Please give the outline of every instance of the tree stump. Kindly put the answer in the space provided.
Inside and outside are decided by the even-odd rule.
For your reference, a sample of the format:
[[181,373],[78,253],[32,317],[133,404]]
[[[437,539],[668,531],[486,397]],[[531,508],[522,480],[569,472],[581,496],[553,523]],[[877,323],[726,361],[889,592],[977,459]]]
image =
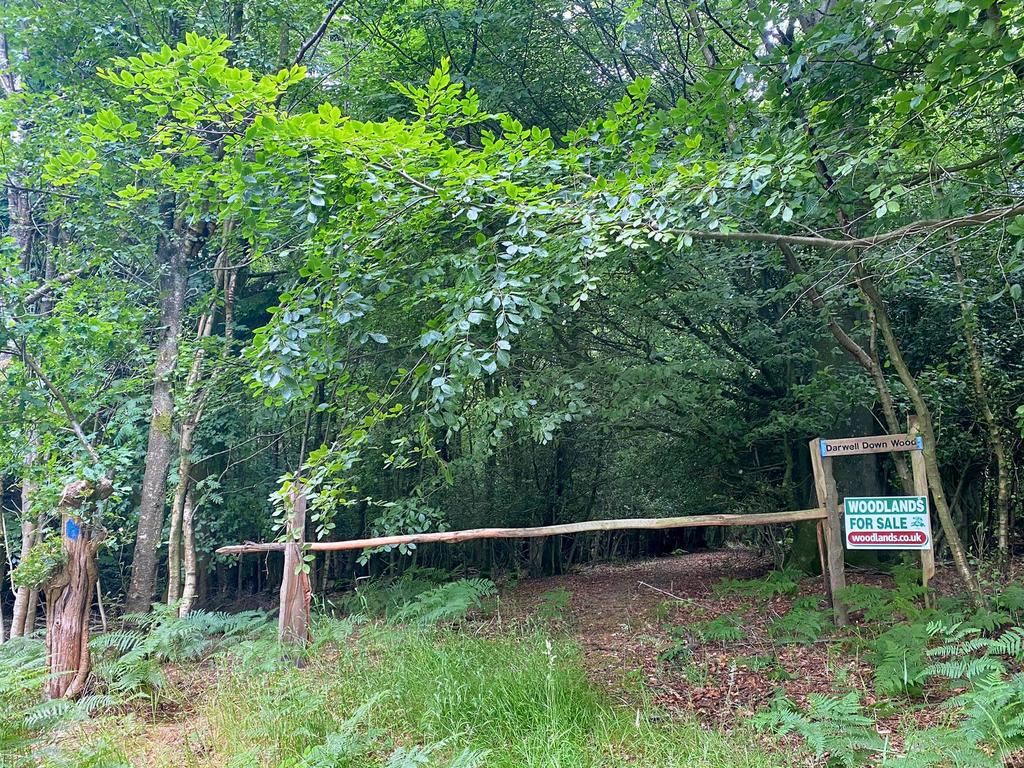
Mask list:
[[91,667],[88,647],[91,609],[98,573],[96,554],[102,539],[76,512],[86,503],[92,504],[109,496],[112,490],[111,482],[104,480],[97,484],[81,480],[66,485],[60,501],[63,549],[68,561],[57,574],[46,583],[44,590],[47,604],[46,643],[48,665],[51,675],[44,685],[44,693],[50,698],[76,698],[83,692]]

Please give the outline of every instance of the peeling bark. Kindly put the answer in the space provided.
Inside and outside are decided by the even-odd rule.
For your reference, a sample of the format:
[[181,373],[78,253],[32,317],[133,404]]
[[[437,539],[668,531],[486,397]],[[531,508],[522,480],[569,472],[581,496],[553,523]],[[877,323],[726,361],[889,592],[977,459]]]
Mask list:
[[304,554],[304,532],[306,513],[306,499],[301,489],[294,489],[289,496],[291,511],[286,526],[286,542],[284,546],[284,566],[282,583],[280,591],[279,627],[278,637],[281,644],[304,646],[308,640],[309,630],[309,611],[311,592],[309,576],[302,567]]
[[196,598],[198,574],[198,567],[194,528],[195,505],[193,495],[193,490],[190,486],[186,493],[183,508],[183,525],[184,579],[179,608],[179,616],[183,617],[188,615],[191,611]]
[[[64,550],[69,560],[59,577],[46,587],[47,617],[46,648],[49,668],[53,674],[44,684],[44,693],[50,698],[74,698],[82,693],[90,668],[90,661],[88,648],[90,611],[97,575],[97,569],[95,556],[98,542],[92,539],[88,526],[83,526],[75,540],[64,537]],[[72,518],[64,517],[65,523]]]
[[[192,497],[192,453],[195,438],[211,388],[209,381],[195,393],[202,376],[205,353],[203,342],[211,336],[216,318],[217,292],[223,290],[226,327],[231,318],[236,271],[231,268],[228,250],[228,239],[233,229],[233,222],[229,220],[223,227],[224,242],[215,267],[213,293],[209,306],[200,316],[196,334],[196,347],[186,383],[186,392],[193,394],[180,428],[178,474],[178,482],[172,504],[170,538],[168,546],[168,605],[182,597],[182,558],[189,560],[194,571],[196,558],[194,536],[188,535],[181,539],[185,516],[194,517],[195,507]],[[178,612],[183,616],[188,614],[195,591],[195,573],[191,577],[192,585],[187,607],[184,600]],[[231,337],[226,328],[224,351],[225,357],[230,350]],[[189,578],[186,565],[185,580]]]
[[44,684],[44,693],[50,698],[77,698],[84,690],[91,667],[88,645],[90,633],[89,621],[98,572],[96,556],[102,537],[79,511],[84,508],[93,513],[96,501],[107,498],[113,490],[109,480],[94,484],[80,479],[65,486],[58,509],[61,513],[63,549],[67,557],[67,564],[44,587],[47,605],[46,648],[50,676]]

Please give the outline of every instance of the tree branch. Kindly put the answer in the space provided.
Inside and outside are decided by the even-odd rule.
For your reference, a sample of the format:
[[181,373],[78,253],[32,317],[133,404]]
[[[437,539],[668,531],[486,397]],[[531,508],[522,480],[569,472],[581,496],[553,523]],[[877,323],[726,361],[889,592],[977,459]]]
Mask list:
[[334,17],[344,4],[345,0],[336,0],[328,11],[319,27],[301,46],[292,64],[297,65],[301,63],[307,53],[318,44],[326,33],[329,26]]
[[806,236],[777,233],[739,231],[735,232],[720,232],[700,230],[668,230],[678,236],[688,236],[695,240],[760,242],[834,250],[839,249],[869,249],[908,237],[929,234],[943,230],[983,226],[1024,214],[1024,202],[1016,205],[987,209],[978,213],[944,219],[922,219],[890,231],[860,238],[837,239],[815,236]]
[[43,371],[38,363],[28,352],[22,343],[21,350],[24,361],[37,377],[60,404],[76,436],[94,462],[98,464],[101,459],[85,434],[69,403],[63,394]]
[[87,272],[87,268],[83,267],[65,273],[54,278],[30,292],[24,299],[24,305],[30,306],[46,297],[59,285],[64,285],[73,281]]

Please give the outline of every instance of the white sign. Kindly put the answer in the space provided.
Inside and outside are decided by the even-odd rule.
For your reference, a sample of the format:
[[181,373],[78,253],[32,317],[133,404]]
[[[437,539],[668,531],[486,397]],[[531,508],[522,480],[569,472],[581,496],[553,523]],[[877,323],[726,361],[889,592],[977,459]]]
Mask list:
[[920,550],[931,549],[932,543],[928,501],[926,496],[900,496],[896,497],[848,497],[844,499],[845,535],[846,548],[878,550],[893,549],[909,549]]
[[822,457],[905,451],[922,450],[923,442],[920,436],[905,434],[888,435],[832,439],[819,439],[819,452]]

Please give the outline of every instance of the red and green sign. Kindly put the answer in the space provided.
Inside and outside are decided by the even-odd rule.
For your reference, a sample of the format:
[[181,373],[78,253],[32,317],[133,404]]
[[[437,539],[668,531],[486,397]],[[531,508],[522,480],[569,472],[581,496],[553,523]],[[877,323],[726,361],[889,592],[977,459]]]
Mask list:
[[927,496],[899,496],[895,497],[848,497],[844,499],[845,527],[845,545],[847,549],[930,549],[932,540]]

